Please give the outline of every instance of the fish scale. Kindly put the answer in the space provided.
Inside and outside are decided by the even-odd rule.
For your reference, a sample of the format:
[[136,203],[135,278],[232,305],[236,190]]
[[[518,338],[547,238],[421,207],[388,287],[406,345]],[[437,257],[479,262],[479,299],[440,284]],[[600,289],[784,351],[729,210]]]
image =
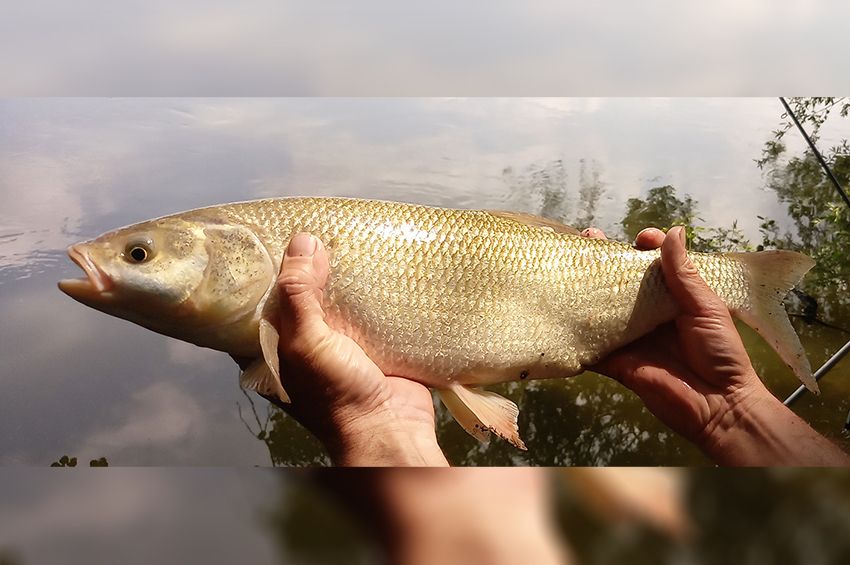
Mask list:
[[[452,210],[396,203],[327,198],[323,199],[276,199],[220,207],[230,220],[251,226],[277,257],[282,257],[285,244],[294,232],[308,231],[329,244],[333,267],[327,289],[325,305],[331,321],[366,349],[386,373],[408,376],[431,386],[439,386],[448,379],[470,385],[517,380],[525,370],[529,379],[571,376],[608,352],[672,318],[675,309],[655,263],[659,253],[637,251],[625,245],[552,232],[478,211]],[[692,254],[707,282],[733,309],[740,306],[745,283],[742,268],[729,267],[735,262],[724,257]],[[642,280],[651,290],[638,323],[629,324]],[[549,353],[544,364],[540,362],[540,352]],[[424,269],[433,272],[434,276],[424,276]]]

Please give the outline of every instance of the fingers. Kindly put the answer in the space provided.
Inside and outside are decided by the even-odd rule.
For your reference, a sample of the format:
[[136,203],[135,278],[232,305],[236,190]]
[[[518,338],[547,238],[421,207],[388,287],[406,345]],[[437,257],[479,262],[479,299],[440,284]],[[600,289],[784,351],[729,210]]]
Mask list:
[[289,346],[297,350],[311,350],[331,332],[324,320],[322,305],[323,292],[329,273],[327,250],[319,239],[307,233],[298,233],[291,239],[283,259],[278,283],[280,300],[280,334],[289,334],[287,339],[281,339],[281,347]]
[[685,313],[696,316],[710,314],[717,312],[726,312],[726,308],[720,299],[708,286],[702,278],[687,253],[685,245],[685,229],[681,226],[677,226],[670,229],[661,246],[661,260],[665,283],[676,301]]
[[656,228],[646,228],[638,233],[635,239],[634,246],[640,250],[652,250],[661,247],[665,237],[664,232]]

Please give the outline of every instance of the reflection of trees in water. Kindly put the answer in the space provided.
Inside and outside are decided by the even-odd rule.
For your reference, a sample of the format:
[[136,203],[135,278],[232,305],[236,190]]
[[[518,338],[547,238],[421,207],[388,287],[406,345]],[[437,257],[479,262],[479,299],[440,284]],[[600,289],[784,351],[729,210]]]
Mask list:
[[689,248],[701,252],[746,251],[751,249],[751,245],[737,225],[737,220],[733,220],[731,227],[713,226],[702,226],[697,210],[698,201],[686,194],[681,200],[677,195],[676,190],[671,184],[650,189],[645,199],[631,198],[627,201],[626,213],[621,223],[627,240],[633,241],[639,232],[646,227],[657,227],[665,230],[675,225],[685,225]]
[[675,225],[682,225],[691,226],[696,218],[696,201],[689,195],[685,195],[684,199],[679,199],[676,194],[676,190],[671,184],[650,189],[645,199],[637,198],[630,198],[626,205],[626,213],[621,223],[626,236],[630,240],[634,240],[638,233],[643,229],[650,226],[665,229]]
[[[800,154],[789,155],[783,139],[792,125],[786,120],[765,144],[762,156],[756,163],[765,171],[766,184],[785,206],[794,226],[793,230],[782,232],[774,219],[760,218],[763,237],[762,246],[798,250],[811,256],[818,262],[805,281],[804,289],[817,299],[821,316],[828,321],[846,326],[850,316],[850,259],[850,211],[826,176],[815,156],[808,148]],[[846,125],[846,118],[850,112],[850,102],[845,99],[823,98],[798,99],[791,99],[792,108],[802,123],[809,127],[811,136],[817,141],[823,127]],[[850,183],[850,147],[845,136],[837,145],[820,151],[835,176],[845,189]]]
[[[247,402],[250,415],[244,414],[242,403],[237,403],[239,418],[250,433],[268,448],[271,464],[275,466],[295,466],[300,467],[329,465],[330,461],[321,443],[293,418],[289,416],[282,410],[263,399],[243,390],[243,394]],[[260,403],[264,412],[261,417],[258,411],[256,402]]]
[[[571,194],[568,174],[563,159],[557,159],[541,164],[532,164],[519,171],[507,166],[502,173],[504,181],[515,198],[521,201],[527,210],[581,229],[590,226],[594,221],[599,201],[605,190],[605,185],[602,179],[602,166],[594,160],[579,159],[578,191],[576,197]],[[534,205],[529,208],[525,203],[528,198],[533,200]]]

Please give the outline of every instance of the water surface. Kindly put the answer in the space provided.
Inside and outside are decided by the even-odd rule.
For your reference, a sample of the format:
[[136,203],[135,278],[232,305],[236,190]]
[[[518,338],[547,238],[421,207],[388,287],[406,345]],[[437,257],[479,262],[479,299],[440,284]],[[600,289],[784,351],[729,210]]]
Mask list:
[[[200,206],[267,196],[334,195],[391,199],[442,206],[519,210],[549,215],[576,224],[591,223],[620,238],[629,198],[645,198],[650,189],[670,185],[680,199],[689,194],[696,200],[696,224],[705,227],[736,227],[754,244],[761,241],[759,216],[773,219],[785,230],[796,226],[754,163],[782,112],[775,99],[403,99],[13,99],[0,102],[0,433],[0,464],[47,465],[65,453],[87,460],[105,456],[112,465],[301,465],[327,462],[321,447],[294,421],[237,388],[237,369],[226,355],[179,342],[81,306],[55,289],[58,279],[80,275],[63,251],[67,245],[121,225]],[[468,436],[439,408],[439,439],[452,462],[466,464],[708,464],[696,450],[657,422],[628,390],[596,375],[586,374],[574,379],[495,387],[521,406],[520,427],[530,451],[521,453],[499,440],[483,446]],[[795,408],[821,432],[848,446],[842,427],[850,405],[849,364],[845,361],[823,383],[821,397],[806,396]],[[743,329],[755,365],[775,394],[785,397],[798,383],[760,339]],[[794,318],[813,365],[817,366],[850,337],[845,331]],[[820,301],[834,326],[847,327],[838,293]],[[824,132],[824,143],[848,135],[839,130]],[[803,147],[789,135],[789,151]]]

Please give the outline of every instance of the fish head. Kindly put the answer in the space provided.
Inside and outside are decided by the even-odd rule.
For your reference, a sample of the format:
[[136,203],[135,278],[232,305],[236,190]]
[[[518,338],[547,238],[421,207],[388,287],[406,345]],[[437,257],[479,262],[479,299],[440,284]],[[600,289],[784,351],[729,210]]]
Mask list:
[[108,314],[126,319],[163,334],[218,349],[230,350],[222,337],[221,327],[253,317],[276,274],[268,252],[253,232],[245,227],[168,217],[138,224],[106,233],[94,239],[69,246],[68,255],[85,273],[85,278],[61,280],[58,287],[77,301]]

